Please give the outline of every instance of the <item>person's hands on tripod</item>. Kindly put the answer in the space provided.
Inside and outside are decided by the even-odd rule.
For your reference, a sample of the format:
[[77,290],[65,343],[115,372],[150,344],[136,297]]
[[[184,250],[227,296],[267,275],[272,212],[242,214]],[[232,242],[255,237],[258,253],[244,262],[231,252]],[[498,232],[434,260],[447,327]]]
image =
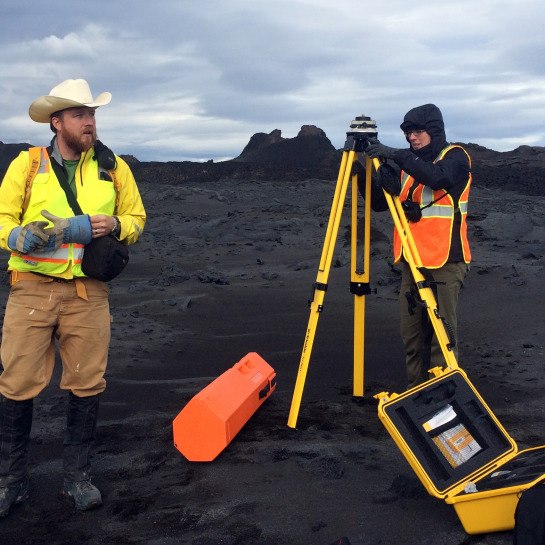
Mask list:
[[392,196],[399,196],[401,191],[401,184],[399,175],[392,166],[384,162],[378,169],[376,173],[376,184]]
[[371,159],[379,158],[388,159],[394,159],[394,156],[398,149],[389,147],[383,144],[376,138],[369,138],[365,151]]

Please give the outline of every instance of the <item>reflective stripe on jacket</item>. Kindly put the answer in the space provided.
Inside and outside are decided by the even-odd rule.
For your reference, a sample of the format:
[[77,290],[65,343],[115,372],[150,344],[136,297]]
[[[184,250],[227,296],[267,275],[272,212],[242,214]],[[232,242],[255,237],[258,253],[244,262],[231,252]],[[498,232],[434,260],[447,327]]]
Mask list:
[[[454,224],[455,212],[459,211],[461,215],[460,235],[463,254],[465,263],[471,262],[471,256],[467,234],[467,216],[469,192],[472,178],[470,173],[464,189],[456,206],[450,194],[445,189],[433,190],[429,187],[415,182],[414,178],[402,171],[401,176],[401,187],[400,200],[403,201],[409,199],[420,204],[422,218],[417,222],[410,222],[409,227],[417,248],[423,266],[429,268],[438,268],[443,266],[448,260],[451,244]],[[402,244],[396,229],[394,232],[394,251],[395,263],[400,262],[402,255]],[[471,167],[471,160],[468,154],[460,145],[450,145],[443,149],[433,163],[442,160],[447,152],[455,148],[461,148],[468,157]]]

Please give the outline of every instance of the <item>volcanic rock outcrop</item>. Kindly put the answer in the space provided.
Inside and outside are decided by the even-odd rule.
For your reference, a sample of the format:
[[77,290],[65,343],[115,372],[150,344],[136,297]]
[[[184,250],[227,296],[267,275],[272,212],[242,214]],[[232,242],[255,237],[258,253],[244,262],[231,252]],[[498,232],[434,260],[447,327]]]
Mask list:
[[[131,155],[122,156],[129,162],[137,181],[142,180],[171,183],[202,182],[232,179],[245,180],[279,180],[288,182],[312,179],[333,180],[337,178],[340,165],[342,150],[335,149],[323,130],[312,125],[303,125],[295,138],[284,138],[278,128],[269,133],[257,133],[253,135],[239,156],[231,160],[218,162],[210,161],[204,163],[187,161],[143,162]],[[509,152],[497,152],[473,143],[463,144],[472,159],[473,184],[494,190],[503,189],[537,196],[545,194],[545,147],[521,146]],[[11,161],[20,151],[28,148],[30,144],[5,144],[0,141],[0,177],[4,175]]]

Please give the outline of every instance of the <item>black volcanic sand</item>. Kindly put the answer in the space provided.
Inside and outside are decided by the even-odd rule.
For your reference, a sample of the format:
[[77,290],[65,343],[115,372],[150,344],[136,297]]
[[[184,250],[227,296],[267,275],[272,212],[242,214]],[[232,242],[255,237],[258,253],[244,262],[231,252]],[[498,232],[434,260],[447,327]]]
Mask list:
[[[37,400],[30,455],[32,497],[0,522],[1,544],[117,544],[273,545],[286,543],[328,545],[346,535],[353,545],[420,544],[511,544],[512,532],[467,536],[452,506],[428,494],[377,417],[376,392],[402,392],[406,386],[402,347],[399,339],[397,302],[398,270],[391,266],[391,219],[387,213],[373,215],[371,283],[379,292],[367,297],[366,316],[365,398],[356,402],[352,396],[353,298],[348,289],[350,276],[349,205],[344,214],[302,400],[297,429],[288,428],[287,421],[309,313],[307,304],[316,275],[335,186],[334,182],[315,180],[296,183],[227,181],[179,186],[139,183],[150,219],[140,243],[132,247],[131,261],[125,273],[111,284],[111,310],[114,318],[110,360],[93,457],[93,482],[103,491],[104,507],[92,512],[77,512],[57,494],[62,480],[60,459],[67,396],[58,389],[60,364],[50,385]],[[474,261],[459,303],[460,364],[520,449],[545,444],[544,359],[544,304],[545,230],[543,199],[473,188],[470,206],[470,232]],[[188,462],[173,445],[172,421],[194,395],[249,352],[257,352],[276,370],[278,385],[274,393],[213,463]],[[5,303],[9,289],[3,282],[2,299]]]

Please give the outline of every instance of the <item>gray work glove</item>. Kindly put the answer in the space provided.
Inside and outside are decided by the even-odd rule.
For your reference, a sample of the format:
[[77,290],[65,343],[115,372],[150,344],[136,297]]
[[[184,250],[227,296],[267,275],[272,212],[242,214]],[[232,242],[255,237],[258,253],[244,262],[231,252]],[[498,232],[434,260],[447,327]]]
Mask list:
[[44,228],[47,226],[47,222],[43,221],[35,221],[22,226],[17,227],[12,230],[8,238],[8,245],[12,250],[16,250],[23,254],[27,254],[31,252],[45,247],[49,239],[48,235],[44,232]]
[[89,215],[80,215],[68,218],[62,218],[54,215],[46,210],[42,210],[41,213],[46,218],[54,225],[43,230],[50,237],[44,251],[50,251],[58,249],[64,243],[73,243],[88,244],[92,238],[92,229]]
[[365,151],[371,159],[377,158],[390,159],[394,159],[394,156],[398,149],[389,147],[382,144],[375,138],[370,138],[366,147]]

